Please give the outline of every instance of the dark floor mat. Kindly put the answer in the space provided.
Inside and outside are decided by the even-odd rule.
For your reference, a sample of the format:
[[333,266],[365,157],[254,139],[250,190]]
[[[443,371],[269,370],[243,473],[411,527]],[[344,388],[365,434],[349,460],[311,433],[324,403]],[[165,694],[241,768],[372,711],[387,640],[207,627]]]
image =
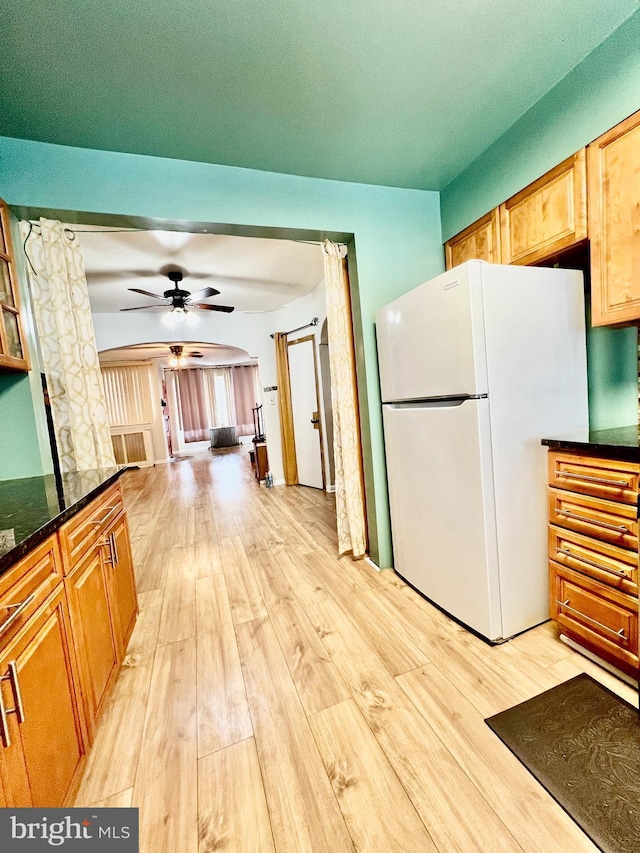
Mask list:
[[637,853],[640,849],[640,718],[637,710],[586,674],[582,674],[512,708],[488,718],[486,722],[490,727],[604,853]]

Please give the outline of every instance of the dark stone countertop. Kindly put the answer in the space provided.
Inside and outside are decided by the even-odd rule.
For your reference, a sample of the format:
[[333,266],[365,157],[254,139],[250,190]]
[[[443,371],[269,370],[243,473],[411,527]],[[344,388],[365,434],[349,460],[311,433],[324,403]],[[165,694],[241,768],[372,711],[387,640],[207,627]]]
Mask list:
[[83,508],[119,478],[126,469],[113,467],[64,474],[58,484],[53,474],[29,478],[10,480],[0,480],[0,534],[9,531],[15,537],[15,544],[0,544],[0,575],[34,547],[54,532],[67,520]]
[[556,450],[580,451],[595,455],[628,461],[640,462],[640,427],[637,423],[631,425],[601,430],[582,429],[556,436],[542,439],[542,444]]

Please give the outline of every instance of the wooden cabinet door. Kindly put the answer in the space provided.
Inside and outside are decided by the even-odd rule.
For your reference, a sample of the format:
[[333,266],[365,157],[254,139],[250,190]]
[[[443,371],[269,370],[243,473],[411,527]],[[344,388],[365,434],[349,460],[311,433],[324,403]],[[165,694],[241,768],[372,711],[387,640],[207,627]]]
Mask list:
[[78,656],[88,728],[91,737],[95,728],[95,722],[101,710],[109,687],[117,672],[119,661],[118,649],[112,626],[108,588],[107,568],[103,562],[102,546],[97,546],[87,554],[65,581],[71,611],[74,639]]
[[640,111],[609,131],[588,146],[589,218],[589,231],[591,247],[592,324],[596,326],[635,322],[640,318]]
[[57,807],[65,805],[73,795],[79,781],[86,750],[82,716],[78,706],[77,672],[71,637],[70,622],[63,585],[38,611],[19,634],[0,653],[0,672],[3,704],[7,711],[21,706],[22,714],[12,711],[6,715],[9,744],[5,739],[1,746],[7,770],[8,782],[7,798],[13,806]]
[[6,787],[8,783],[8,775],[6,770],[6,766],[2,757],[0,757],[0,808],[7,808],[10,803],[6,794]]
[[446,269],[450,269],[469,260],[476,259],[483,260],[493,263],[500,263],[500,236],[498,212],[497,207],[445,243],[445,253]]
[[113,627],[121,659],[124,655],[135,623],[138,607],[134,570],[126,515],[122,515],[107,533],[107,544],[104,560],[108,567],[106,572],[110,578],[110,599]]
[[587,239],[586,151],[581,149],[500,206],[501,250],[502,263],[527,265],[538,262]]

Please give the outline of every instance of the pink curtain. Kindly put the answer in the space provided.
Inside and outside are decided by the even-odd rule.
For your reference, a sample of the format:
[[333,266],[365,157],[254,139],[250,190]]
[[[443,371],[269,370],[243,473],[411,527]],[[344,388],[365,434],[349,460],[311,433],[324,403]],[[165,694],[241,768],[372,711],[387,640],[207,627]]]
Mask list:
[[204,382],[201,370],[197,369],[182,369],[177,372],[180,402],[182,417],[185,443],[209,440],[209,416],[205,393]]
[[238,436],[254,435],[254,425],[252,408],[258,405],[258,379],[256,366],[241,366],[232,368],[231,374],[233,395],[236,417],[236,432]]

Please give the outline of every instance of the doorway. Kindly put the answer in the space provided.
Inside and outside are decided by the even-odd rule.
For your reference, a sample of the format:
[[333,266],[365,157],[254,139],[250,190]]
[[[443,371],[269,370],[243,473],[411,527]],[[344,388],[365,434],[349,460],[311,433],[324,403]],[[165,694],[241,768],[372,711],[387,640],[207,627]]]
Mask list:
[[294,436],[298,475],[298,484],[324,490],[325,483],[322,447],[322,434],[319,399],[319,388],[315,339],[313,334],[287,343],[292,412],[293,416]]
[[[54,217],[68,223],[69,228],[80,233],[83,255],[89,240],[102,243],[111,238],[118,242],[113,251],[102,252],[102,257],[110,260],[106,270],[101,261],[91,268],[85,263],[99,350],[142,345],[163,339],[174,343],[189,344],[196,329],[161,329],[162,303],[141,304],[138,296],[124,294],[126,298],[115,299],[116,282],[121,292],[141,293],[140,284],[144,285],[143,295],[159,297],[165,282],[152,277],[164,271],[165,261],[184,267],[189,274],[186,289],[198,294],[199,300],[216,299],[216,295],[204,297],[190,282],[198,278],[211,279],[220,287],[222,304],[237,309],[232,315],[210,311],[190,312],[188,319],[196,316],[200,324],[196,340],[212,343],[220,341],[247,349],[264,367],[260,391],[265,393],[265,433],[272,436],[274,462],[281,464],[278,445],[279,420],[273,392],[277,392],[273,348],[269,343],[269,313],[277,309],[278,301],[265,305],[251,305],[232,289],[241,283],[245,297],[266,293],[291,300],[294,279],[274,280],[270,272],[267,282],[259,272],[241,271],[234,267],[218,269],[216,265],[233,238],[262,238],[272,245],[289,241],[301,245],[318,244],[326,239],[350,245],[350,267],[355,260],[352,234],[346,233],[231,225],[218,223],[135,218],[98,213],[23,208],[18,211],[21,218]],[[152,264],[135,256],[135,262],[124,258],[132,232],[159,241],[163,258]],[[199,259],[184,261],[185,241],[193,243],[206,235],[219,238],[215,251],[204,251]],[[285,324],[278,322],[276,327],[295,325],[301,321],[289,319],[292,309],[287,308]],[[318,483],[321,489],[329,472],[328,455],[325,450],[325,476]],[[166,447],[166,421],[162,419],[162,444]],[[304,309],[304,319],[319,312]],[[298,298],[294,308],[303,310]],[[365,464],[365,476],[372,466]],[[158,401],[167,399],[160,392]],[[350,311],[347,323],[353,323]],[[365,442],[365,456],[370,444]],[[121,314],[122,309],[133,313]]]

